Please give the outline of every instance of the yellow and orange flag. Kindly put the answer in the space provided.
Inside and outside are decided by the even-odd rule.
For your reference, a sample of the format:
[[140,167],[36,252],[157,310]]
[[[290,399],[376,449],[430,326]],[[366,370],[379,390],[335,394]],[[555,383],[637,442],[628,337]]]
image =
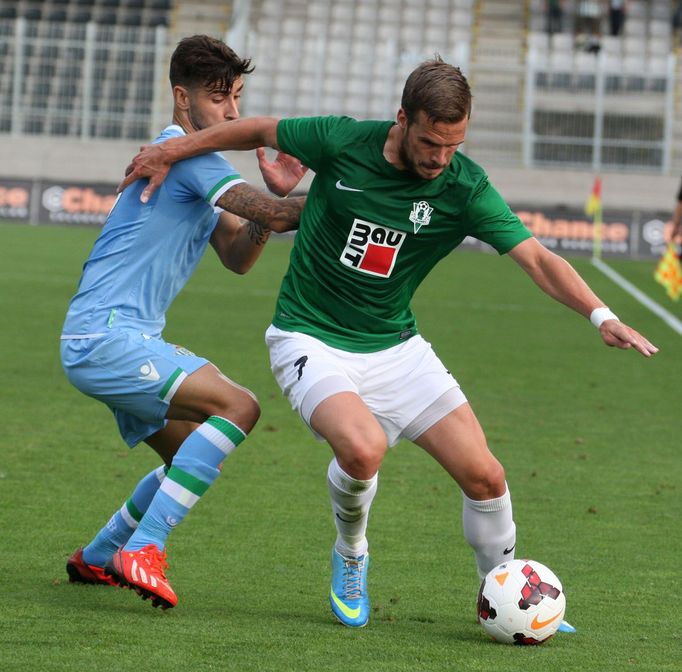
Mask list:
[[585,214],[593,218],[593,258],[601,258],[602,248],[602,182],[600,177],[596,177],[594,181],[593,188],[585,206]]
[[596,221],[601,221],[602,217],[602,200],[601,196],[602,186],[602,181],[600,177],[596,177],[594,181],[593,188],[589,198],[588,199],[585,206],[585,213]]
[[666,290],[668,295],[672,300],[677,301],[682,293],[682,267],[677,253],[675,244],[670,242],[656,267],[654,275],[656,281],[662,285]]

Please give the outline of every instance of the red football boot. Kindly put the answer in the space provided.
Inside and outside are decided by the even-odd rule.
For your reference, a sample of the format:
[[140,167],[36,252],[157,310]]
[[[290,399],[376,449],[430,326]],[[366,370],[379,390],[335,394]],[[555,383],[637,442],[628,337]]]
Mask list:
[[114,586],[118,585],[116,581],[105,573],[103,568],[98,566],[85,563],[83,559],[83,547],[76,550],[68,560],[66,564],[66,570],[69,576],[69,581],[73,583],[98,584]]
[[154,607],[160,606],[164,609],[171,608],[177,604],[178,598],[168,582],[164,571],[167,567],[166,552],[161,552],[154,544],[150,544],[134,552],[120,548],[105,565],[104,572],[112,577],[118,585],[126,586],[134,590],[144,599],[150,598]]

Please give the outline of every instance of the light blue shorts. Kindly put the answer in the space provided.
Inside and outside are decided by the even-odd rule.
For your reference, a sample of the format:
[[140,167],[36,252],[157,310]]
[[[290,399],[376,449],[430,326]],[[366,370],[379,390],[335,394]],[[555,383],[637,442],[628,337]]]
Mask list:
[[113,412],[122,437],[131,448],[164,427],[167,421],[165,417],[172,397],[186,377],[209,362],[205,359],[197,356],[180,346],[170,344],[161,339],[130,330],[118,330],[99,338],[61,340],[61,354],[62,364],[70,382],[83,393],[105,403]]

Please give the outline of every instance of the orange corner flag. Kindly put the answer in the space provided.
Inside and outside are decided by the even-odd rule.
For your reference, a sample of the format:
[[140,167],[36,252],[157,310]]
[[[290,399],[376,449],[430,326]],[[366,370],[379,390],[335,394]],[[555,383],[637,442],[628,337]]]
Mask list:
[[675,244],[670,242],[656,267],[654,275],[655,280],[665,288],[669,297],[674,301],[678,300],[682,291],[682,267],[677,253]]

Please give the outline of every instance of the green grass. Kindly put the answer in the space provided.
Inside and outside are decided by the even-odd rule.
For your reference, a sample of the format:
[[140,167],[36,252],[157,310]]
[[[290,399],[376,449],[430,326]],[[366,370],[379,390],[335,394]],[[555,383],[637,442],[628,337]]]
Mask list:
[[[487,433],[489,443],[505,465],[514,500],[520,554],[546,563],[562,578],[568,599],[567,618],[580,629],[576,636],[559,635],[542,648],[514,648],[491,643],[474,620],[477,583],[471,552],[461,536],[459,492],[433,461],[409,443],[400,443],[386,457],[370,521],[372,620],[359,632],[335,625],[327,604],[328,558],[334,535],[324,479],[330,449],[314,440],[283,399],[269,371],[264,338],[290,244],[273,240],[256,268],[243,278],[226,273],[210,254],[169,313],[166,337],[206,356],[260,397],[264,415],[248,441],[230,458],[220,479],[170,539],[170,577],[181,601],[176,609],[159,613],[128,591],[68,584],[63,564],[74,548],[88,541],[158,459],[143,445],[130,452],[118,437],[109,410],[70,387],[59,365],[58,338],[65,309],[96,230],[4,225],[0,227],[0,350],[2,433],[0,440],[0,669],[4,671],[251,670],[481,671],[680,670],[682,658],[680,575],[682,501],[679,391],[682,379],[681,337],[581,259],[575,266],[616,313],[648,336],[662,351],[653,359],[604,347],[591,325],[541,294],[509,258],[457,252],[442,262],[414,300],[421,331],[460,380]],[[669,308],[673,305],[649,278],[653,264],[621,262],[613,266]]]

